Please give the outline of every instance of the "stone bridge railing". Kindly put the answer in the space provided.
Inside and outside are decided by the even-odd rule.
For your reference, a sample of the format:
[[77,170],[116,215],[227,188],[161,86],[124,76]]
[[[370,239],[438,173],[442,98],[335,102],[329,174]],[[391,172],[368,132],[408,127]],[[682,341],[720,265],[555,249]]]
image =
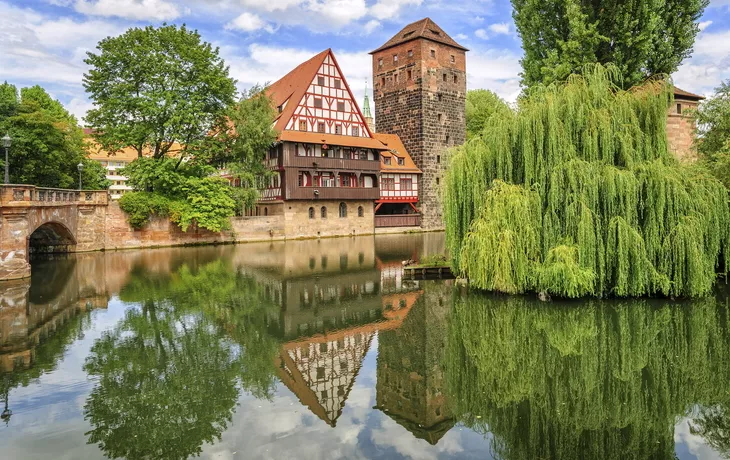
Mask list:
[[17,185],[10,184],[6,185],[0,185],[0,206],[5,207],[24,207],[78,205],[107,205],[109,201],[109,196],[108,191],[104,190],[97,191],[87,190],[76,190],[62,189],[38,187],[30,185]]

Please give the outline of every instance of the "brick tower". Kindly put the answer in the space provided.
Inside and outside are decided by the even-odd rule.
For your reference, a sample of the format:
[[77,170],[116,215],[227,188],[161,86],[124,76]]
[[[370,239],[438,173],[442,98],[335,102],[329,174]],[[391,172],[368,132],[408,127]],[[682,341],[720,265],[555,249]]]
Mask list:
[[441,198],[441,187],[446,165],[445,156],[448,148],[465,142],[466,135],[465,116],[466,86],[466,48],[460,45],[428,17],[407,26],[383,45],[370,53],[373,57],[373,76],[376,132],[399,135],[415,163],[424,172],[419,186],[423,229],[434,230],[443,228]]

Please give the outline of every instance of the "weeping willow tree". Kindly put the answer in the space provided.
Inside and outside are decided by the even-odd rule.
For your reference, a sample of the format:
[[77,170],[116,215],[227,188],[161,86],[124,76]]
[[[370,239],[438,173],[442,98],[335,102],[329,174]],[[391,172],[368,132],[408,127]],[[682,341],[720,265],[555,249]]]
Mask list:
[[444,215],[453,267],[477,288],[508,293],[543,291],[562,297],[664,295],[694,297],[708,294],[718,273],[730,272],[730,212],[726,188],[698,166],[680,164],[669,154],[666,131],[667,106],[672,96],[670,83],[657,79],[628,91],[620,91],[620,77],[613,67],[595,66],[559,85],[537,90],[521,102],[517,111],[499,111],[490,118],[487,130],[460,147],[451,157],[444,190]]
[[692,427],[710,443],[726,445],[724,428],[729,425],[721,410],[706,411],[695,417],[695,407],[726,407],[730,401],[726,383],[730,377],[730,366],[726,357],[730,350],[728,304],[710,297],[699,300],[669,303],[643,299],[629,300],[592,300],[580,307],[542,303],[522,296],[505,298],[501,296],[472,294],[456,300],[448,324],[445,357],[447,371],[445,388],[454,414],[464,424],[492,439],[493,457],[503,459],[582,459],[675,458],[674,426],[685,417],[693,418]]

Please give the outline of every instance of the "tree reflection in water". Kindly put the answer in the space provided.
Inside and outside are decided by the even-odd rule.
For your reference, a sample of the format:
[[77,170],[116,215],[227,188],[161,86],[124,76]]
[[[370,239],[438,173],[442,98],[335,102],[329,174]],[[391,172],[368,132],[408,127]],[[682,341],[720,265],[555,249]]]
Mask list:
[[277,350],[276,342],[263,333],[270,304],[264,301],[259,288],[254,281],[238,273],[221,260],[196,269],[183,265],[169,276],[154,276],[142,270],[135,272],[120,294],[122,301],[139,303],[139,307],[128,310],[123,320],[94,344],[84,367],[88,374],[99,381],[85,404],[85,416],[94,428],[87,433],[89,443],[97,443],[108,457],[178,459],[200,454],[203,444],[219,439],[231,420],[241,387],[260,397],[270,396],[274,383],[274,356]]
[[674,427],[681,417],[692,414],[694,405],[708,406],[693,423],[694,431],[706,436],[713,446],[723,449],[727,446],[727,413],[714,405],[728,402],[727,383],[730,379],[728,305],[713,298],[681,305],[647,301],[593,302],[570,305],[545,304],[521,297],[497,297],[471,293],[456,299],[449,323],[447,358],[447,380],[454,413],[468,426],[480,432],[493,434],[492,448],[497,457],[507,459],[559,458],[674,458]]

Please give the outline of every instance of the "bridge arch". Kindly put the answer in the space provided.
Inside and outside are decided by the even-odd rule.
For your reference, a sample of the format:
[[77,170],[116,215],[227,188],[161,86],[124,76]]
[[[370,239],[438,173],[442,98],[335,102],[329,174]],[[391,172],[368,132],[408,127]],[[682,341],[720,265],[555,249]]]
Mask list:
[[77,242],[72,230],[62,223],[57,221],[48,221],[40,224],[32,231],[28,237],[28,251],[29,255],[41,253],[73,252]]

